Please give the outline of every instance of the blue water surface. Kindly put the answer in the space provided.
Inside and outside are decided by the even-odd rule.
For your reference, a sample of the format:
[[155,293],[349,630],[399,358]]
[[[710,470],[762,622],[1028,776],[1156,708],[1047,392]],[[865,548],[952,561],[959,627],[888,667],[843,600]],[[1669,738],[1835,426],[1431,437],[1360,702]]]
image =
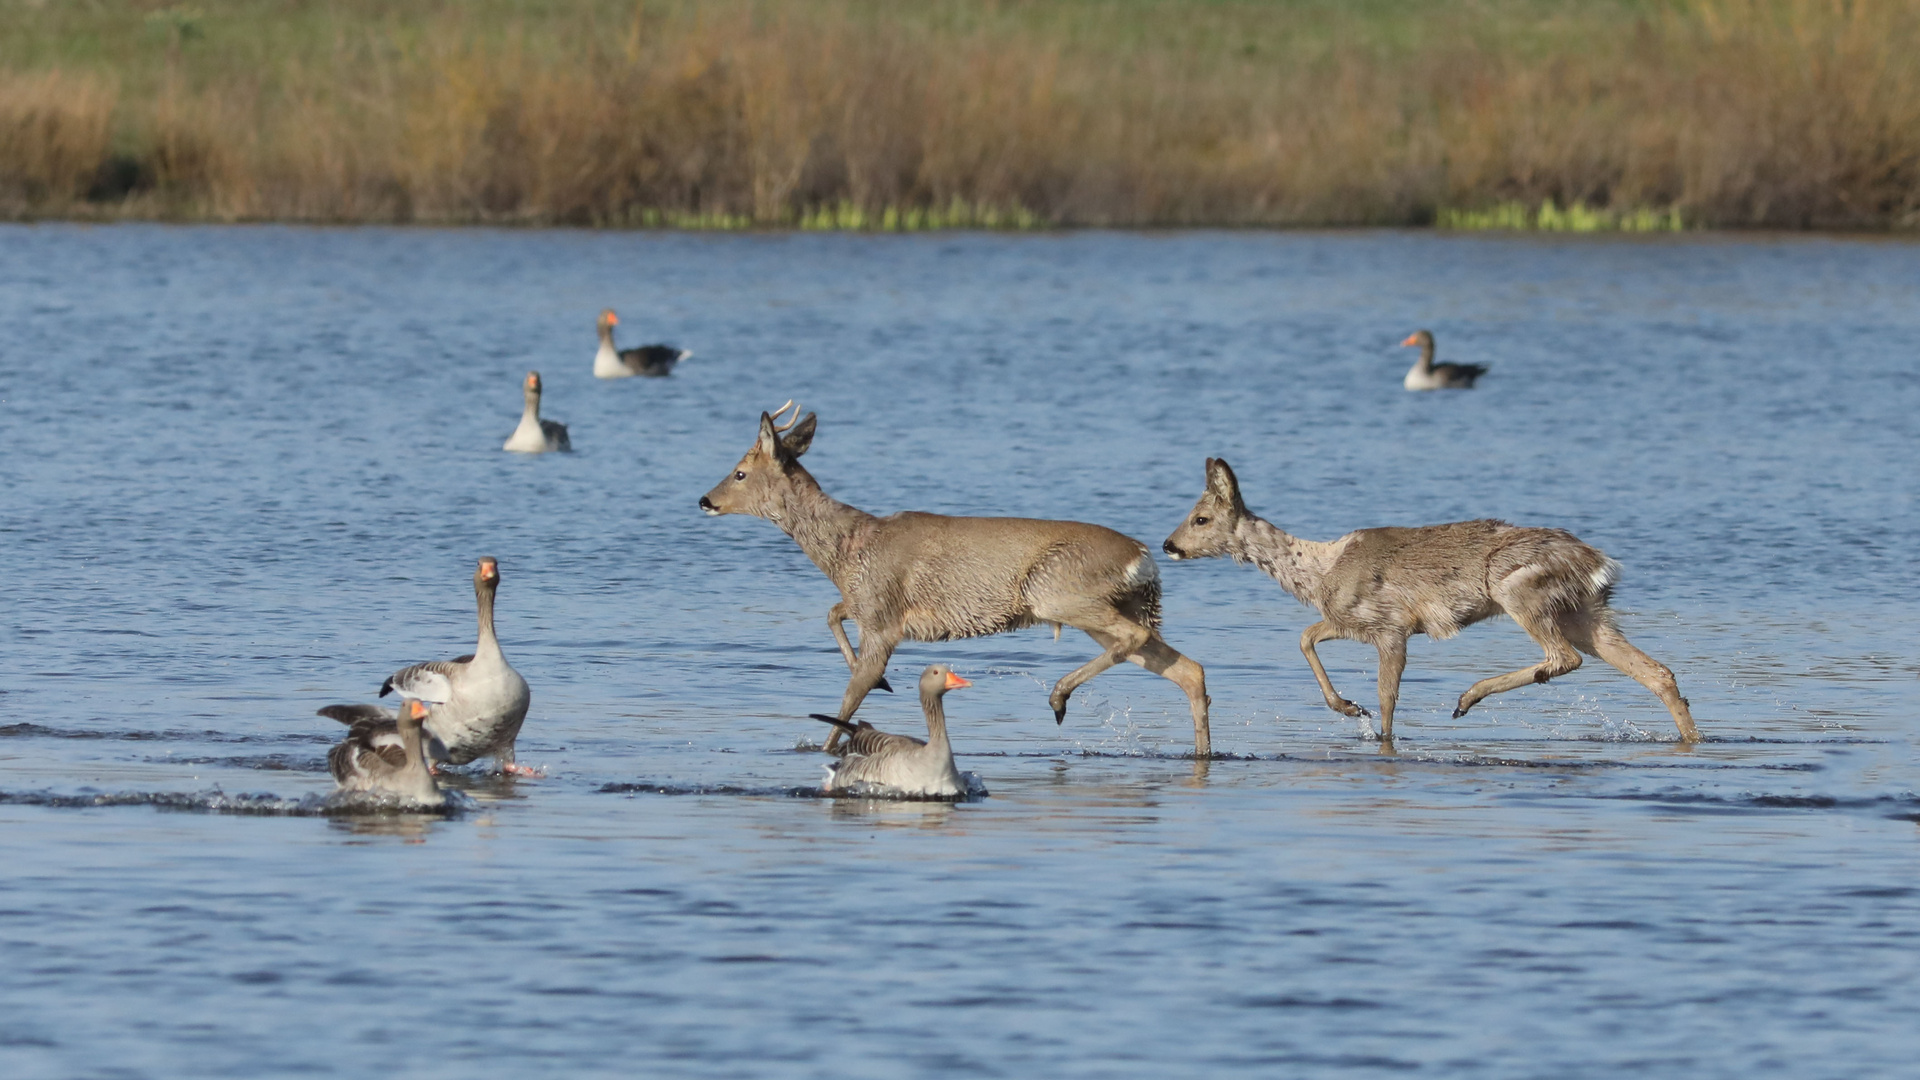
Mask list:
[[[1901,1076],[1920,1053],[1920,804],[1915,735],[1920,552],[1920,244],[1820,237],[1533,238],[1377,232],[852,236],[35,225],[0,228],[0,1073],[8,1077],[436,1077]],[[1485,516],[1570,529],[1625,565],[1614,603],[1632,640],[1674,669],[1709,742],[1686,749],[1654,697],[1602,663],[1449,716],[1460,689],[1540,656],[1509,620],[1413,644],[1390,756],[1325,707],[1295,642],[1314,616],[1251,567],[1162,561],[1167,640],[1207,666],[1217,761],[1193,762],[1185,701],[1170,683],[1132,667],[1100,676],[1054,726],[1045,687],[1095,652],[1071,629],[901,648],[891,681],[948,660],[976,684],[947,698],[957,751],[992,796],[960,805],[819,800],[821,725],[846,680],[824,617],[836,591],[774,525],[695,508],[752,443],[759,413],[792,396],[821,419],[807,465],[831,494],[865,509],[1060,517],[1105,523],[1157,547],[1199,495],[1207,455],[1232,461],[1253,510],[1303,536]],[[472,648],[471,568],[480,554],[501,560],[500,634],[535,695],[518,753],[543,779],[454,776],[473,804],[453,818],[311,816],[337,727],[315,708],[370,698],[388,671]],[[593,380],[593,316],[617,308],[625,344],[665,339],[695,352],[670,380]],[[1404,336],[1425,326],[1448,358],[1492,366],[1473,393],[1406,394]],[[578,452],[534,458],[502,453],[530,368]],[[1374,651],[1338,642],[1321,649],[1343,694],[1373,702]],[[861,717],[913,732],[919,712],[910,694],[871,697]]]

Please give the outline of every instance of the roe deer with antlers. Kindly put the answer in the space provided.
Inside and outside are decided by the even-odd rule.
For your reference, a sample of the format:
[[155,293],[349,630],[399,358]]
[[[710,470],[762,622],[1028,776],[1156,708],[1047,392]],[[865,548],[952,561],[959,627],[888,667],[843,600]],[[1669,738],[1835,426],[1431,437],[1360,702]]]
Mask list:
[[1256,565],[1323,618],[1303,632],[1300,644],[1330,708],[1354,718],[1370,714],[1337,694],[1315,651],[1318,642],[1341,638],[1375,645],[1380,656],[1378,683],[1383,741],[1389,743],[1408,637],[1417,633],[1447,639],[1466,626],[1505,612],[1546,651],[1543,663],[1479,681],[1459,696],[1455,718],[1488,696],[1569,673],[1581,666],[1580,651],[1600,657],[1653,691],[1669,709],[1685,743],[1701,738],[1670,670],[1627,642],[1607,604],[1619,564],[1565,531],[1480,520],[1422,527],[1363,529],[1326,543],[1298,539],[1247,511],[1234,473],[1224,460],[1207,459],[1207,488],[1186,520],[1164,543],[1164,551],[1176,560],[1222,556]]
[[[815,415],[776,426],[777,413],[762,413],[758,440],[727,478],[698,501],[708,515],[747,514],[767,519],[783,529],[840,590],[841,599],[828,613],[829,626],[852,673],[837,718],[845,723],[882,679],[893,650],[905,639],[934,642],[999,633],[1045,623],[1078,627],[1102,647],[1103,653],[1060,679],[1049,696],[1057,723],[1063,720],[1069,697],[1078,686],[1121,661],[1131,661],[1176,683],[1189,698],[1197,755],[1211,753],[1203,667],[1168,646],[1159,634],[1161,587],[1157,566],[1144,544],[1104,527],[1074,522],[1009,518],[953,517],[910,511],[879,518],[829,497],[799,461],[813,440]],[[860,647],[855,650],[843,627],[850,618],[860,630]],[[826,745],[832,750],[841,735],[837,728]]]

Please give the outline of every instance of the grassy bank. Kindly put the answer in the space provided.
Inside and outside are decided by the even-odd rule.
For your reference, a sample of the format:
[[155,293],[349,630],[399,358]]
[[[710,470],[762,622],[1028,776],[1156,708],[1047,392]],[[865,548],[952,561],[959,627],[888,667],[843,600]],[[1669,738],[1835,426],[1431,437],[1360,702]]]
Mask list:
[[33,216],[882,228],[1072,224],[1426,224],[1462,227],[1614,225],[1920,228],[1920,0],[1702,0],[1698,2],[1321,0],[788,1],[582,0],[197,0],[191,4],[0,0],[0,215]]

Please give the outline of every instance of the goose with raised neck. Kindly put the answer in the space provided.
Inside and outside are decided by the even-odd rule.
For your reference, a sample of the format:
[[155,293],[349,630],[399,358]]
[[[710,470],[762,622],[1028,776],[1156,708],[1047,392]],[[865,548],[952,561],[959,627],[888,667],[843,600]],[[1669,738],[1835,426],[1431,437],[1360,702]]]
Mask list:
[[[505,775],[538,776],[538,770],[515,764],[515,743],[530,704],[530,691],[524,678],[507,662],[498,643],[494,623],[494,603],[500,577],[497,559],[483,556],[473,578],[478,610],[478,641],[473,653],[450,660],[416,664],[401,669],[383,681],[378,696],[398,693],[402,699],[420,699],[433,706],[425,722],[427,754],[432,761],[463,765],[482,757],[494,757]],[[330,706],[335,710],[375,709],[390,719],[395,715],[377,706]]]
[[1418,346],[1421,350],[1420,356],[1403,380],[1404,388],[1410,391],[1424,391],[1444,389],[1472,389],[1477,379],[1489,370],[1488,366],[1474,364],[1434,363],[1436,348],[1435,339],[1431,332],[1423,329],[1415,332],[1401,342],[1402,347]]
[[691,351],[664,344],[654,344],[619,350],[614,341],[614,327],[618,325],[618,317],[612,309],[604,309],[598,317],[599,347],[595,357],[593,374],[600,379],[614,379],[638,376],[663,377],[670,375],[675,365],[693,356]]
[[928,733],[927,740],[879,731],[868,722],[850,723],[822,714],[811,714],[812,718],[834,725],[848,736],[846,756],[829,767],[823,790],[832,793],[882,794],[915,797],[948,798],[969,794],[966,780],[955,766],[946,728],[943,699],[947,691],[973,685],[943,663],[927,666],[919,681],[920,698]]
[[565,424],[540,418],[540,405],[543,388],[541,377],[537,371],[528,371],[523,384],[524,408],[520,422],[502,449],[508,451],[526,453],[562,452],[571,450],[570,438]]

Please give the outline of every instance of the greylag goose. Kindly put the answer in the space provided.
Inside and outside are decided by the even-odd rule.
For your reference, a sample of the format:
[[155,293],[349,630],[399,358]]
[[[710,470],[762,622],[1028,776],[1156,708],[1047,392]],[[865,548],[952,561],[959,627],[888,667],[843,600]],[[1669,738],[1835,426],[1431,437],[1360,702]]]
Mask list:
[[881,732],[865,721],[855,724],[822,714],[811,714],[811,718],[832,724],[849,735],[848,748],[842,761],[829,766],[823,790],[830,792],[877,789],[887,794],[924,797],[951,797],[968,794],[968,786],[954,764],[947,733],[942,699],[947,691],[972,685],[943,663],[926,667],[918,685],[929,736],[926,741],[904,735]]
[[377,706],[327,706],[318,713],[349,725],[348,737],[330,750],[327,763],[340,791],[378,793],[396,796],[409,802],[427,806],[443,806],[446,796],[433,778],[425,755],[422,727],[431,710],[419,699],[407,699],[395,714]]
[[1431,332],[1423,329],[1416,332],[1401,342],[1402,347],[1420,346],[1421,357],[1408,372],[1403,385],[1408,391],[1422,391],[1444,389],[1467,389],[1473,387],[1477,379],[1489,370],[1487,366],[1472,364],[1434,363],[1435,341]]
[[[538,770],[515,764],[515,742],[531,701],[526,680],[507,663],[496,638],[493,613],[499,575],[496,558],[481,558],[473,580],[477,598],[479,633],[475,653],[451,660],[417,664],[401,669],[385,680],[378,693],[382,698],[397,691],[403,699],[419,699],[434,705],[425,721],[430,759],[462,765],[485,756],[495,756],[504,774],[538,776]],[[330,706],[321,713],[351,724],[359,719],[394,718],[393,713],[378,706]]]
[[524,382],[524,408],[522,417],[516,429],[504,445],[503,450],[526,453],[540,453],[554,451],[570,451],[571,447],[567,427],[559,422],[541,419],[539,414],[542,391],[542,382],[538,371],[529,371]]
[[599,348],[595,357],[593,373],[597,378],[610,379],[637,376],[664,377],[669,375],[676,364],[692,356],[690,351],[663,344],[654,344],[621,350],[615,347],[613,327],[619,324],[617,317],[611,309],[605,309],[598,316]]

